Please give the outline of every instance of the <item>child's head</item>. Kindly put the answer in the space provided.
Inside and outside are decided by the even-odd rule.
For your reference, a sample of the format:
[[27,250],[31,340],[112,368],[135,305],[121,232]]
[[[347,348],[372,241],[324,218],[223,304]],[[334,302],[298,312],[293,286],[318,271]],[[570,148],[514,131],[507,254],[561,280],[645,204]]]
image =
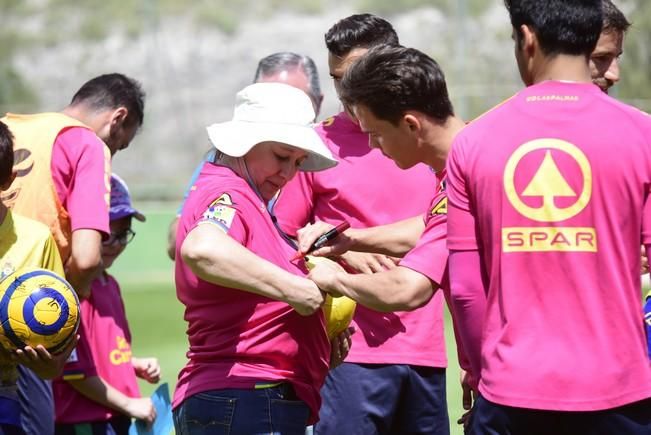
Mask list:
[[15,177],[13,170],[14,161],[13,140],[13,136],[10,130],[4,123],[0,122],[0,190],[7,190]]
[[145,221],[145,216],[132,207],[128,188],[125,182],[115,174],[112,174],[111,179],[110,212],[110,237],[103,242],[102,251],[102,256],[104,268],[109,268],[117,257],[122,253],[126,246],[133,238],[136,233],[131,230],[131,221],[133,216],[140,221]]

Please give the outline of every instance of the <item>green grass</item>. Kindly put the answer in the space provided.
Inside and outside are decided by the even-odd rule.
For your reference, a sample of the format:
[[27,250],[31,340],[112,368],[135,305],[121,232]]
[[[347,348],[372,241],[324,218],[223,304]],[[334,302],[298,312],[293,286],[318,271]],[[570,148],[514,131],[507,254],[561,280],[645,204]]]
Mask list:
[[[162,381],[170,383],[170,391],[173,392],[178,373],[186,361],[187,342],[185,334],[186,324],[183,318],[183,308],[176,297],[173,279],[173,264],[166,256],[166,243],[167,227],[173,215],[173,206],[167,206],[157,210],[144,208],[147,219],[146,223],[133,222],[137,236],[111,269],[111,273],[117,278],[121,285],[133,339],[133,355],[138,356],[153,356],[159,359],[162,369]],[[453,435],[462,433],[455,420],[462,414],[461,394],[455,344],[450,319],[446,316],[446,340],[449,365],[447,372],[447,393],[448,407]],[[141,381],[140,385],[143,395],[150,395],[156,387]]]

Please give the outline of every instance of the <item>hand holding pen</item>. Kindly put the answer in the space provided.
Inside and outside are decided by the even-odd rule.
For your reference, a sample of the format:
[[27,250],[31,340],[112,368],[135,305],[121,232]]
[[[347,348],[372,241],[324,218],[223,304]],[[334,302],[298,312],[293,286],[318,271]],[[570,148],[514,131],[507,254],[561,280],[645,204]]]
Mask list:
[[323,222],[319,222],[305,227],[297,232],[299,244],[299,248],[291,261],[301,258],[308,254],[314,253],[323,255],[323,252],[318,252],[330,242],[337,238],[351,226],[346,220],[335,227],[331,227],[330,225]]

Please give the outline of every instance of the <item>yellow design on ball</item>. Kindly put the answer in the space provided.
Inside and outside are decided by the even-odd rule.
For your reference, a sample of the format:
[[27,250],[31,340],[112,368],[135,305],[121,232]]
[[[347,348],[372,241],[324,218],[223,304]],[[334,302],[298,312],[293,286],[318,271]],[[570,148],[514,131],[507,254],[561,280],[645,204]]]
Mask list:
[[[356,307],[356,302],[348,297],[344,296],[334,298],[328,294],[322,307],[324,314],[328,337],[331,339],[342,333],[350,324],[354,315]],[[306,267],[311,270],[319,263],[326,262],[331,262],[333,261],[323,257],[305,256]]]
[[79,303],[76,294],[68,282],[56,274],[48,270],[33,268],[25,268],[17,271],[5,278],[0,284],[0,342],[6,349],[19,349],[29,345],[33,347],[43,345],[48,351],[55,353],[62,350],[74,336],[79,324]]

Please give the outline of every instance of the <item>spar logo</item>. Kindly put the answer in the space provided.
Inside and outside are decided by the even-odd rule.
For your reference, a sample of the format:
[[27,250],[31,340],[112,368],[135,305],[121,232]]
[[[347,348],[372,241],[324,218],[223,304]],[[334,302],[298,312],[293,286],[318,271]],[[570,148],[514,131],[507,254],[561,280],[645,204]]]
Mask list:
[[[596,252],[598,247],[595,228],[562,226],[558,224],[579,214],[589,204],[592,194],[592,173],[590,164],[584,153],[575,145],[559,139],[538,139],[521,145],[512,155],[507,162],[504,173],[504,189],[509,202],[519,214],[534,222],[556,224],[548,226],[512,227],[502,229],[502,246],[504,252],[543,252],[554,251],[577,252]],[[568,183],[568,178],[575,180],[574,185]],[[559,169],[558,162],[562,162],[563,170]]]

